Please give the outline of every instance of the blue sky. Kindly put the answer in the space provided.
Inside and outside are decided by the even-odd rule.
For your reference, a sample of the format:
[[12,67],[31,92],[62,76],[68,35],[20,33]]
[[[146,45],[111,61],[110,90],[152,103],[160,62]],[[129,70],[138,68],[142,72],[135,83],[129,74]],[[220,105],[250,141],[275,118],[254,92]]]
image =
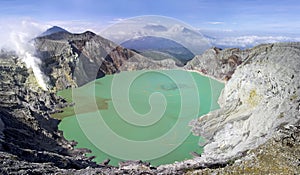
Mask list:
[[107,25],[117,20],[132,17],[143,15],[161,15],[175,18],[183,21],[197,28],[224,30],[254,31],[269,32],[273,32],[300,33],[300,2],[296,0],[227,0],[159,0],[71,0],[9,0],[0,0],[0,18],[28,18],[43,22],[52,21],[75,21],[88,22],[103,26]]

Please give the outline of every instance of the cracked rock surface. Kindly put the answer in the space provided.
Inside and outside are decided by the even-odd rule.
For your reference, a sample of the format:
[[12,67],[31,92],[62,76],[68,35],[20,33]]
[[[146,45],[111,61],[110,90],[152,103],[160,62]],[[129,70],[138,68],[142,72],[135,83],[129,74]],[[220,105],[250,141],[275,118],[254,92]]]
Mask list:
[[203,136],[206,140],[202,145],[205,145],[203,155],[198,161],[206,162],[207,160],[211,160],[215,162],[225,162],[243,154],[248,150],[253,149],[264,143],[274,136],[275,133],[286,126],[299,124],[300,114],[300,52],[300,43],[282,43],[276,44],[262,45],[247,51],[247,61],[237,67],[231,79],[227,82],[223,91],[219,99],[220,109],[211,112],[191,122],[192,132],[196,135]]

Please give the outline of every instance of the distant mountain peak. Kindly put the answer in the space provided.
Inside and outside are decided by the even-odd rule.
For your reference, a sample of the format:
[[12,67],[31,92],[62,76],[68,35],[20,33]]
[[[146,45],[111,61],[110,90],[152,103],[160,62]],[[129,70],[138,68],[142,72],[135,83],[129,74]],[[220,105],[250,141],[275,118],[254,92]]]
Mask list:
[[89,31],[85,31],[83,34],[85,35],[96,36],[98,34],[93,33],[95,32]]
[[62,28],[57,26],[54,26],[48,29],[39,36],[44,36],[51,35],[55,33],[58,33],[62,32],[67,33],[71,33],[66,30]]
[[142,28],[149,30],[160,32],[164,32],[168,30],[168,28],[162,25],[154,24],[148,24],[146,25]]
[[136,51],[142,55],[146,57],[151,58],[155,60],[160,60],[168,58],[174,59],[176,61],[182,63],[182,65],[186,64],[186,62],[194,58],[195,55],[188,49],[181,44],[177,42],[170,39],[161,37],[153,36],[143,36],[141,37],[133,38],[122,43],[121,42],[121,46]]

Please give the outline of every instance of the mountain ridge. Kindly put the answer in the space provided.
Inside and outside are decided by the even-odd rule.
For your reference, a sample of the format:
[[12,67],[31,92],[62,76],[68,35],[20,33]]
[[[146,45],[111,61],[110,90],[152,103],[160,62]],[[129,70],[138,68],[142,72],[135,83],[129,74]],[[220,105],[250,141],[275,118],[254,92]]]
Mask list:
[[80,34],[62,33],[56,33],[41,37],[37,37],[35,40],[36,54],[42,61],[41,69],[45,75],[48,75],[50,80],[50,86],[60,90],[69,87],[77,87],[96,79],[105,76],[105,74],[112,74],[120,71],[136,69],[137,70],[146,68],[151,69],[169,68],[176,67],[174,61],[170,60],[155,61],[145,57],[131,50],[122,47],[92,32],[88,31]]

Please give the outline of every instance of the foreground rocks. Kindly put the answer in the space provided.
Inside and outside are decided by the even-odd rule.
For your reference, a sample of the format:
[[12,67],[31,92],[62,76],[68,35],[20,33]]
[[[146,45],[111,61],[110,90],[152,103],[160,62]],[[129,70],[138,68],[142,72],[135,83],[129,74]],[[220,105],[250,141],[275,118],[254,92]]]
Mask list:
[[[203,137],[207,140],[201,145],[204,145],[204,152],[198,162],[204,162],[210,161],[223,163],[241,156],[248,150],[254,149],[267,141],[274,136],[275,133],[290,125],[298,127],[300,118],[300,43],[282,43],[278,44],[261,45],[249,50],[238,53],[236,57],[241,57],[244,62],[237,67],[231,78],[227,83],[219,99],[220,109],[209,113],[191,122],[193,133]],[[244,55],[248,59],[243,59]],[[224,50],[225,53],[229,50]]]
[[[33,73],[28,70],[23,63],[20,63],[15,55],[9,55],[6,57],[2,56],[0,59],[0,74],[1,78],[0,87],[0,96],[1,98],[0,105],[0,167],[3,173],[7,172],[11,173],[15,172],[21,174],[27,169],[31,171],[39,171],[45,168],[44,172],[51,171],[59,168],[66,169],[81,169],[90,166],[96,167],[97,165],[84,157],[84,153],[88,150],[80,149],[73,149],[74,144],[65,140],[57,128],[59,121],[50,117],[50,114],[57,112],[58,107],[68,106],[65,100],[58,97],[54,94],[39,90],[37,91],[32,89],[38,83],[27,85],[28,81],[33,81],[29,78]],[[53,167],[48,170],[44,167]]]
[[237,174],[235,175],[244,174],[299,174],[300,170],[300,129],[299,124],[287,126],[278,131],[272,139],[254,149],[245,152],[241,158],[233,159],[229,161],[227,165],[223,167],[215,168],[206,168],[198,170],[191,170],[186,173],[189,174]]

